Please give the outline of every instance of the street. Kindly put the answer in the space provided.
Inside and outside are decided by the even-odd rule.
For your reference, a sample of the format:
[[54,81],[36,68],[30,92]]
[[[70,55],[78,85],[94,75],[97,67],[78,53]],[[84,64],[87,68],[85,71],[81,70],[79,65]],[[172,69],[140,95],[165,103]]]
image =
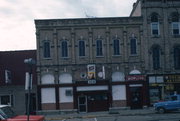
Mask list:
[[63,118],[65,119],[59,118],[59,119],[55,117],[50,119],[45,120],[48,121],[180,121],[180,112],[172,112],[170,113],[161,114],[153,113],[155,114],[141,115],[136,115],[122,116],[117,114],[116,116],[116,114],[108,115],[106,117],[106,115],[94,117],[93,116],[91,117],[86,116],[82,117],[77,117],[73,118],[71,117]]

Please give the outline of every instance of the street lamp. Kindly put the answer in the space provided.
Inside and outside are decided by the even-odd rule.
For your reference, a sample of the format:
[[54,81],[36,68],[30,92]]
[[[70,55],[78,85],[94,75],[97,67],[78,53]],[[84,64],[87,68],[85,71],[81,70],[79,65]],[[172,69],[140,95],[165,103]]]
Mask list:
[[27,86],[28,84],[28,91],[27,104],[27,121],[29,121],[30,109],[30,97],[31,89],[31,85],[32,81],[31,83],[32,79],[32,69],[33,65],[37,64],[36,63],[34,59],[30,58],[29,59],[25,59],[24,62],[24,63],[28,65],[30,69],[29,74],[29,80]]

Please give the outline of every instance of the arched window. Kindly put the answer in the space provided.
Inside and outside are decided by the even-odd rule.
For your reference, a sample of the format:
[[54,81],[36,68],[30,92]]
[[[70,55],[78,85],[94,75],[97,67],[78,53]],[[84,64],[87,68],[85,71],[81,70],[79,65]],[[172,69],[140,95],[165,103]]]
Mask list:
[[61,56],[64,57],[68,57],[68,46],[67,41],[62,41],[61,45],[62,44],[61,52]]
[[114,53],[112,54],[116,55],[120,55],[120,41],[118,39],[114,39],[116,40],[113,40],[113,48],[114,52],[113,50]]
[[172,13],[172,34],[175,35],[179,35],[180,33],[180,27],[179,14],[177,12],[173,12],[175,13]]
[[174,65],[175,69],[180,69],[180,45],[179,47],[175,47],[174,50]]
[[85,56],[85,41],[81,40],[79,40],[79,56]]
[[130,43],[130,49],[131,55],[133,55],[137,54],[137,44],[135,43],[137,43],[135,38],[131,38]]
[[102,47],[102,40],[96,40],[96,56],[103,56]]
[[48,41],[44,41],[43,44],[43,54],[44,58],[50,58],[50,42]]
[[159,27],[158,14],[157,13],[153,13],[151,16],[151,34],[154,35],[159,35]]
[[153,67],[154,70],[156,70],[160,68],[160,50],[159,46],[155,46],[154,48],[153,46],[152,53]]

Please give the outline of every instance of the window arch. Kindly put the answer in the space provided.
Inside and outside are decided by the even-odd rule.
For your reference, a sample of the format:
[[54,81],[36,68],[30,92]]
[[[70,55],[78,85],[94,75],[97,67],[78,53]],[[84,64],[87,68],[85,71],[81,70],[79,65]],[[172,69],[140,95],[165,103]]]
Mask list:
[[151,34],[154,35],[159,35],[159,21],[158,17],[159,17],[157,13],[152,13],[151,16]]
[[85,56],[85,41],[83,40],[79,40],[79,56]]
[[176,69],[180,69],[180,46],[176,46],[178,47],[174,47],[174,68]]
[[152,50],[152,54],[153,68],[154,70],[158,70],[160,67],[160,53],[161,51],[159,46],[157,45],[153,47]]
[[116,55],[120,55],[120,40],[118,39],[114,39],[113,42],[113,54]]
[[46,58],[50,58],[50,41],[49,40],[45,40],[43,43],[43,57]]
[[102,47],[102,40],[96,40],[96,56],[103,56]]
[[180,33],[180,27],[179,14],[177,12],[173,12],[171,16],[172,22],[172,34],[175,35],[179,35]]
[[137,54],[137,42],[136,38],[131,38],[130,43],[130,51],[131,55],[133,55]]
[[61,56],[64,57],[68,57],[68,45],[67,41],[63,40],[61,43],[62,48],[61,49]]

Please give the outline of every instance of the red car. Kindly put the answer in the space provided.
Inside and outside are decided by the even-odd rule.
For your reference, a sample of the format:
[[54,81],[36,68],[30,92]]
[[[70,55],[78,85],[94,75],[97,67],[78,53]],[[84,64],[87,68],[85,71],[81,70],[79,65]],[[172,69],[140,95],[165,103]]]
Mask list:
[[[0,121],[27,121],[27,115],[17,115],[17,117],[13,111],[10,106],[4,105],[0,105]],[[29,117],[29,121],[44,121],[45,120],[44,116],[36,115],[30,115]]]

